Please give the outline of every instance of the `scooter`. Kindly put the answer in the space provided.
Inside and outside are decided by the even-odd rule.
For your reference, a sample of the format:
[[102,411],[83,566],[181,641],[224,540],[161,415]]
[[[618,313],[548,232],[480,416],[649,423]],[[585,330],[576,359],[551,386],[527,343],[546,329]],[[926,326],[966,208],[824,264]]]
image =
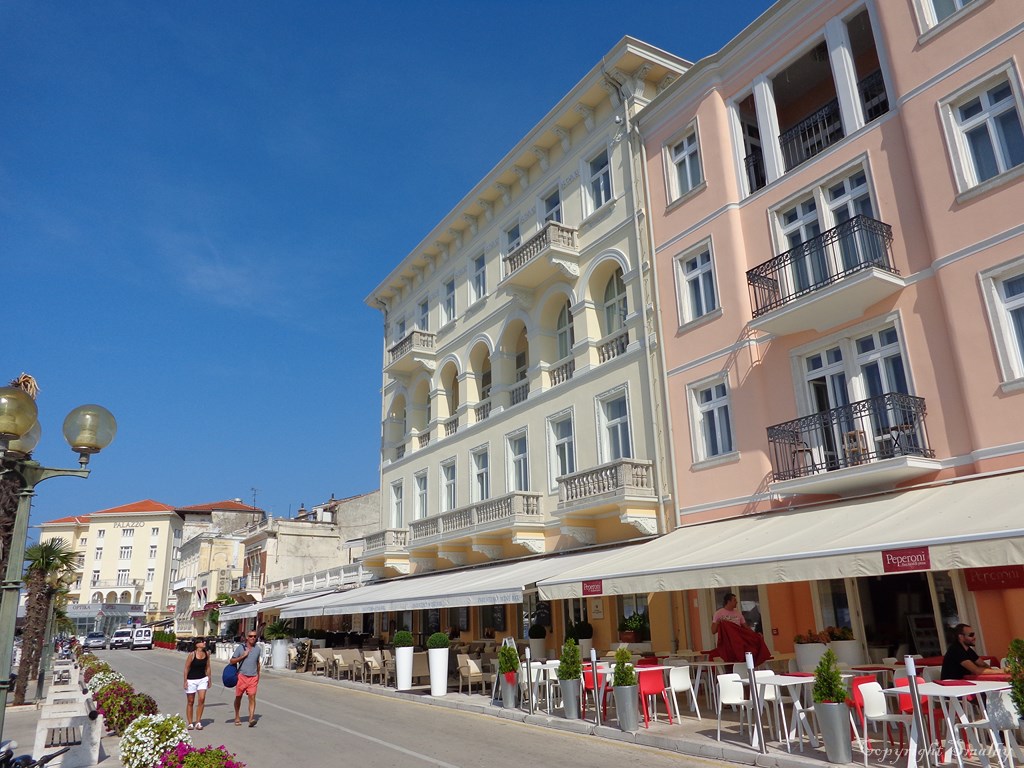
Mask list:
[[64,747],[57,751],[35,759],[30,755],[22,755],[14,758],[13,749],[8,746],[3,749],[0,753],[0,768],[41,768],[54,759],[69,751],[71,747]]

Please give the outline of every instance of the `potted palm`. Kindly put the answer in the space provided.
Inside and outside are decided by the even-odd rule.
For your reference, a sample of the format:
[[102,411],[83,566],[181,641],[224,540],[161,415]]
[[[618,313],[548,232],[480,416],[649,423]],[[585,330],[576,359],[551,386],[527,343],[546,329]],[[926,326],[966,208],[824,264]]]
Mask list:
[[443,696],[447,693],[448,685],[449,651],[450,640],[447,634],[443,632],[435,632],[428,637],[427,643],[429,672],[431,691],[431,696]]
[[520,661],[516,647],[509,645],[502,645],[498,653],[499,677],[502,699],[502,707],[511,709],[515,707],[518,688],[518,678]]
[[813,687],[814,711],[820,727],[829,763],[844,764],[851,762],[852,754],[846,686],[843,681],[835,653],[831,649],[827,649],[816,667]]
[[547,632],[545,626],[535,623],[529,627],[528,634],[531,657],[535,660],[541,660],[546,658],[546,645],[545,640]]
[[580,657],[580,649],[575,640],[569,636],[563,645],[557,672],[563,701],[564,716],[568,719],[581,719],[580,691],[582,671]]
[[413,635],[407,630],[403,629],[396,632],[393,641],[395,651],[396,673],[396,689],[400,691],[410,690],[412,686],[413,650]]
[[631,662],[632,656],[628,648],[620,647],[615,653],[615,666],[613,676],[613,693],[620,730],[628,732],[638,731],[639,723],[638,692],[636,672]]
[[794,637],[794,649],[796,657],[797,666],[800,671],[809,672],[814,671],[827,649],[828,636],[813,630],[809,630],[803,634],[799,634]]
[[292,636],[292,630],[289,622],[282,620],[276,620],[265,627],[263,635],[265,639],[271,641],[271,664],[274,669],[286,669],[288,664],[288,647],[289,641]]

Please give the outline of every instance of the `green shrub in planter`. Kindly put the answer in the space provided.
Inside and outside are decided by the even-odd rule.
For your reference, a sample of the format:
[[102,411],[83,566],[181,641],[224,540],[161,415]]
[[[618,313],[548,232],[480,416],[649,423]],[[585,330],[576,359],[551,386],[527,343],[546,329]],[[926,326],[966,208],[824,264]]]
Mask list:
[[265,627],[263,635],[266,640],[290,639],[293,635],[292,629],[289,622],[285,620],[276,620]]
[[637,684],[637,679],[635,670],[631,662],[632,656],[628,648],[621,647],[616,651],[615,658],[616,664],[613,676],[613,687],[622,687],[633,686]]
[[557,673],[560,680],[578,680],[582,673],[579,647],[574,639],[570,637],[566,639],[561,652],[560,661]]
[[520,659],[515,647],[504,645],[498,651],[499,672],[503,674],[514,673],[518,673],[520,664]]
[[1015,638],[1010,644],[1007,656],[1007,667],[1005,671],[1009,673],[1011,678],[1011,698],[1016,707],[1019,718],[1024,718],[1024,639]]
[[395,648],[404,647],[412,647],[414,643],[413,635],[408,630],[400,630],[395,633],[393,640],[393,644]]
[[240,761],[223,746],[209,746],[198,748],[181,741],[176,747],[162,755],[155,768],[245,768],[245,764]]
[[450,640],[447,634],[443,632],[435,632],[429,636],[426,644],[428,649],[448,648],[450,644]]
[[123,735],[127,729],[138,717],[146,715],[157,715],[158,707],[154,699],[146,693],[133,693],[115,705],[112,709],[104,711],[104,720],[108,729],[119,735]]
[[535,623],[531,625],[528,631],[528,635],[529,639],[542,639],[546,638],[547,633],[546,629],[543,625]]
[[837,656],[829,648],[822,657],[814,673],[813,696],[815,703],[845,703],[848,697],[847,689],[838,666]]

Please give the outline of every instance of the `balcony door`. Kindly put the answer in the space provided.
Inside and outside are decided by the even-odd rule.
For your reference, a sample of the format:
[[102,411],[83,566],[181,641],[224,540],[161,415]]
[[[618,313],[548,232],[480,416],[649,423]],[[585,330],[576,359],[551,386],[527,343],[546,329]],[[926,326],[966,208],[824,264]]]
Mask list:
[[842,348],[837,345],[822,352],[811,355],[805,358],[808,392],[812,413],[821,414],[820,428],[808,435],[817,444],[807,446],[812,450],[817,463],[828,469],[837,469],[840,465],[840,451],[843,434],[851,428],[849,409],[850,399]]

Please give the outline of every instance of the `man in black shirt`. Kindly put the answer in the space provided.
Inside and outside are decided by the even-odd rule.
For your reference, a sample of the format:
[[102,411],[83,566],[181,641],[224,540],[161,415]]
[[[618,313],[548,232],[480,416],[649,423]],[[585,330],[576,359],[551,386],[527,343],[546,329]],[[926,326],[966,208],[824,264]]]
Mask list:
[[954,629],[956,641],[949,647],[944,657],[941,673],[941,679],[962,679],[968,675],[980,675],[1000,672],[999,668],[992,668],[987,662],[980,660],[974,648],[976,641],[976,633],[970,625],[960,623]]

